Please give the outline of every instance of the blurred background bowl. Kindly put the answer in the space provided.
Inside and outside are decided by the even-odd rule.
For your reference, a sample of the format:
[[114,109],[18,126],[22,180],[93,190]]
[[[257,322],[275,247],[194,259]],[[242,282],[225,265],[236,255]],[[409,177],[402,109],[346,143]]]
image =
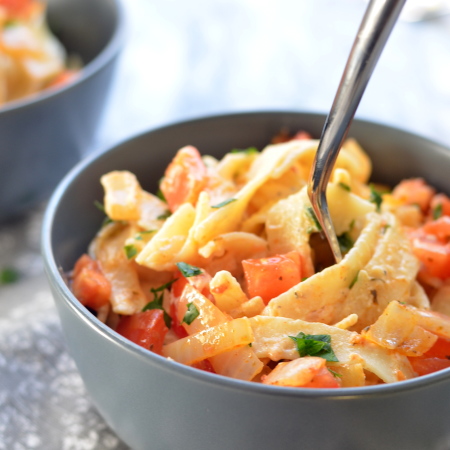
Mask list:
[[[450,448],[448,421],[450,414],[450,369],[415,379],[387,385],[335,390],[325,389],[280,388],[230,379],[184,366],[147,351],[120,336],[95,318],[74,298],[64,280],[64,273],[70,271],[99,228],[104,217],[94,206],[94,200],[102,200],[103,192],[98,179],[110,170],[130,170],[136,174],[144,189],[155,192],[166,165],[180,147],[189,144],[197,146],[201,153],[221,156],[233,148],[264,147],[283,127],[292,132],[305,129],[318,138],[326,117],[320,114],[271,112],[228,115],[184,122],[145,133],[82,162],[63,180],[50,201],[43,223],[42,247],[45,266],[68,346],[91,398],[107,422],[123,440],[135,450],[147,448],[197,450],[247,448],[252,449],[295,448],[309,450],[353,449],[414,450]],[[440,190],[450,192],[450,151],[443,146],[404,131],[365,121],[355,121],[348,135],[356,138],[371,157],[374,169],[373,180],[393,184],[406,177],[421,176]]]
[[120,0],[48,0],[48,23],[51,30],[62,43],[69,55],[75,55],[81,59],[83,66],[75,80],[58,89],[48,89],[38,94],[9,103],[0,108],[0,169],[0,222],[24,212],[37,203],[47,198],[62,176],[90,149],[107,97],[117,58],[124,42],[124,16]]

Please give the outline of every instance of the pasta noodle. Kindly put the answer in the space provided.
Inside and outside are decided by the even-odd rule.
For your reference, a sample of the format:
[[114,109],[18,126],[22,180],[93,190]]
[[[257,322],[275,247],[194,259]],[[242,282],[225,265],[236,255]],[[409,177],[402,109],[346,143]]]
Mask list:
[[[74,290],[80,301],[122,334],[137,343],[145,341],[135,336],[152,336],[145,347],[183,364],[232,378],[281,386],[317,388],[355,387],[406,380],[450,366],[450,246],[450,199],[418,179],[402,181],[392,192],[369,184],[371,161],[353,139],[346,141],[339,155],[327,191],[330,212],[344,257],[336,265],[315,217],[305,188],[318,143],[302,132],[301,137],[268,146],[261,152],[251,149],[227,154],[221,160],[203,156],[191,145],[180,150],[167,169],[161,187],[161,198],[144,191],[133,174],[122,170],[103,175],[101,182],[105,190],[104,208],[112,223],[105,225],[91,243],[89,255],[81,258],[72,275]],[[140,317],[133,329],[127,318]]]

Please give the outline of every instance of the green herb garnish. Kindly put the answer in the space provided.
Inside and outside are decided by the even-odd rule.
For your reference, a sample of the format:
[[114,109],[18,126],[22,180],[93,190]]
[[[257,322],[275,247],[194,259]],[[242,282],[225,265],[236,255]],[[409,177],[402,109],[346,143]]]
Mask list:
[[106,215],[106,216],[103,221],[101,226],[103,227],[110,223],[114,222],[111,218],[110,219],[106,213],[104,205],[100,202],[96,200],[94,202],[95,207],[100,211]]
[[225,206],[233,202],[237,201],[237,199],[233,198],[229,199],[228,199],[216,205],[210,206],[213,208],[217,209]]
[[168,209],[167,211],[157,217],[157,220],[164,220],[171,216],[172,214]]
[[243,153],[251,155],[251,154],[255,154],[259,153],[259,150],[255,147],[250,147],[246,149],[233,149],[232,148],[231,153]]
[[336,378],[342,378],[342,374],[339,373],[333,370],[329,367],[327,367],[330,373]]
[[13,283],[17,281],[20,277],[18,271],[12,268],[8,267],[4,268],[0,271],[0,285],[12,284]]
[[138,252],[137,248],[133,245],[126,245],[124,248],[127,258],[128,259],[132,259]]
[[377,212],[380,212],[382,200],[382,196],[380,192],[376,190],[372,183],[369,187],[370,187],[370,196],[369,201],[375,204]]
[[197,308],[194,303],[191,302],[187,304],[187,311],[184,316],[182,322],[183,323],[187,323],[185,324],[190,325],[199,315],[200,314],[198,309]]
[[442,216],[443,212],[443,205],[441,204],[437,204],[435,208],[433,208],[432,214],[433,220],[437,220],[438,219]]
[[316,356],[321,357],[328,361],[333,362],[338,362],[338,360],[332,349],[331,344],[331,335],[307,335],[301,331],[297,336],[289,336],[296,344],[300,357],[307,356]]
[[155,309],[159,309],[163,310],[164,314],[164,320],[168,328],[170,328],[172,320],[168,313],[164,309],[162,304],[164,297],[164,291],[170,287],[177,279],[173,280],[156,288],[151,288],[150,290],[154,296],[154,300],[148,303],[143,307],[142,311],[150,310]]
[[135,238],[135,240],[143,240],[143,235],[150,234],[155,232],[158,230],[146,230],[144,231],[140,231]]
[[188,278],[191,277],[201,275],[203,272],[200,268],[193,266],[183,262],[178,262],[180,263],[176,263],[177,266],[180,271],[184,277]]
[[352,281],[349,286],[349,289],[353,289],[352,288],[356,283],[358,280],[358,278],[359,272],[358,272]]
[[306,207],[306,211],[312,221],[313,221],[316,228],[318,232],[322,231],[322,228],[320,224],[312,207]]
[[337,237],[337,238],[341,252],[342,254],[346,254],[353,246],[354,242],[351,238],[347,232],[346,232]]
[[351,191],[351,190],[350,186],[342,182],[339,182],[338,185],[345,190],[349,192]]

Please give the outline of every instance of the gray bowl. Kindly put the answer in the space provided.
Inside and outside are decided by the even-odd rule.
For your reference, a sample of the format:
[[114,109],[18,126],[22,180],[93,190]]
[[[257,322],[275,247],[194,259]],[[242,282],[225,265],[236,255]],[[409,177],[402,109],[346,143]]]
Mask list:
[[[145,188],[154,192],[165,167],[178,149],[187,144],[196,145],[202,153],[220,156],[234,148],[262,147],[284,126],[294,131],[304,129],[319,137],[325,119],[323,115],[296,113],[271,112],[241,114],[201,119],[165,127],[139,136],[81,163],[62,182],[50,201],[44,220],[42,246],[46,269],[69,348],[93,401],[110,426],[134,449],[182,449],[187,450],[264,449],[424,450],[450,448],[450,369],[395,384],[359,388],[325,389],[284,388],[239,381],[193,369],[165,359],[128,341],[97,320],[72,295],[60,274],[71,269],[100,226],[103,216],[93,205],[94,201],[103,199],[98,177],[109,170],[130,170],[136,173]],[[392,184],[405,177],[421,175],[441,190],[450,191],[450,151],[433,142],[399,130],[363,121],[356,121],[349,135],[356,137],[372,158],[374,165],[374,179]]]
[[48,0],[48,24],[68,51],[81,57],[84,65],[80,77],[59,90],[47,90],[31,97],[8,103],[0,108],[0,134],[1,138],[0,159],[0,222],[25,211],[30,207],[47,198],[66,172],[78,161],[91,144],[106,100],[117,57],[124,41],[124,14],[119,0]]

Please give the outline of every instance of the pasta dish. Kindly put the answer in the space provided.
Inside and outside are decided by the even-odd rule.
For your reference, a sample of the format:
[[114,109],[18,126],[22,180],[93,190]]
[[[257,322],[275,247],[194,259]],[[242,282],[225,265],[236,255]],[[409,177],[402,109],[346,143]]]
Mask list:
[[85,254],[76,262],[70,278],[71,289],[80,302],[118,333],[145,348],[177,362],[228,377],[278,386],[328,388],[364,386],[406,380],[450,367],[450,199],[419,178],[404,180],[392,189],[370,183],[371,161],[356,141],[348,138],[339,154],[327,191],[328,204],[343,255],[342,261],[336,264],[311,207],[306,186],[318,143],[303,131],[292,137],[279,136],[261,152],[256,149],[234,150],[219,159],[202,155],[191,145],[179,150],[167,168],[155,195],[143,190],[135,176],[128,171],[113,171],[101,177],[105,197],[99,204],[107,218]]
[[67,69],[65,51],[62,46],[49,30],[46,24],[44,3],[34,0],[0,0],[0,105],[10,101],[19,99],[30,95],[52,86],[58,86],[67,82],[74,76],[74,72]]

